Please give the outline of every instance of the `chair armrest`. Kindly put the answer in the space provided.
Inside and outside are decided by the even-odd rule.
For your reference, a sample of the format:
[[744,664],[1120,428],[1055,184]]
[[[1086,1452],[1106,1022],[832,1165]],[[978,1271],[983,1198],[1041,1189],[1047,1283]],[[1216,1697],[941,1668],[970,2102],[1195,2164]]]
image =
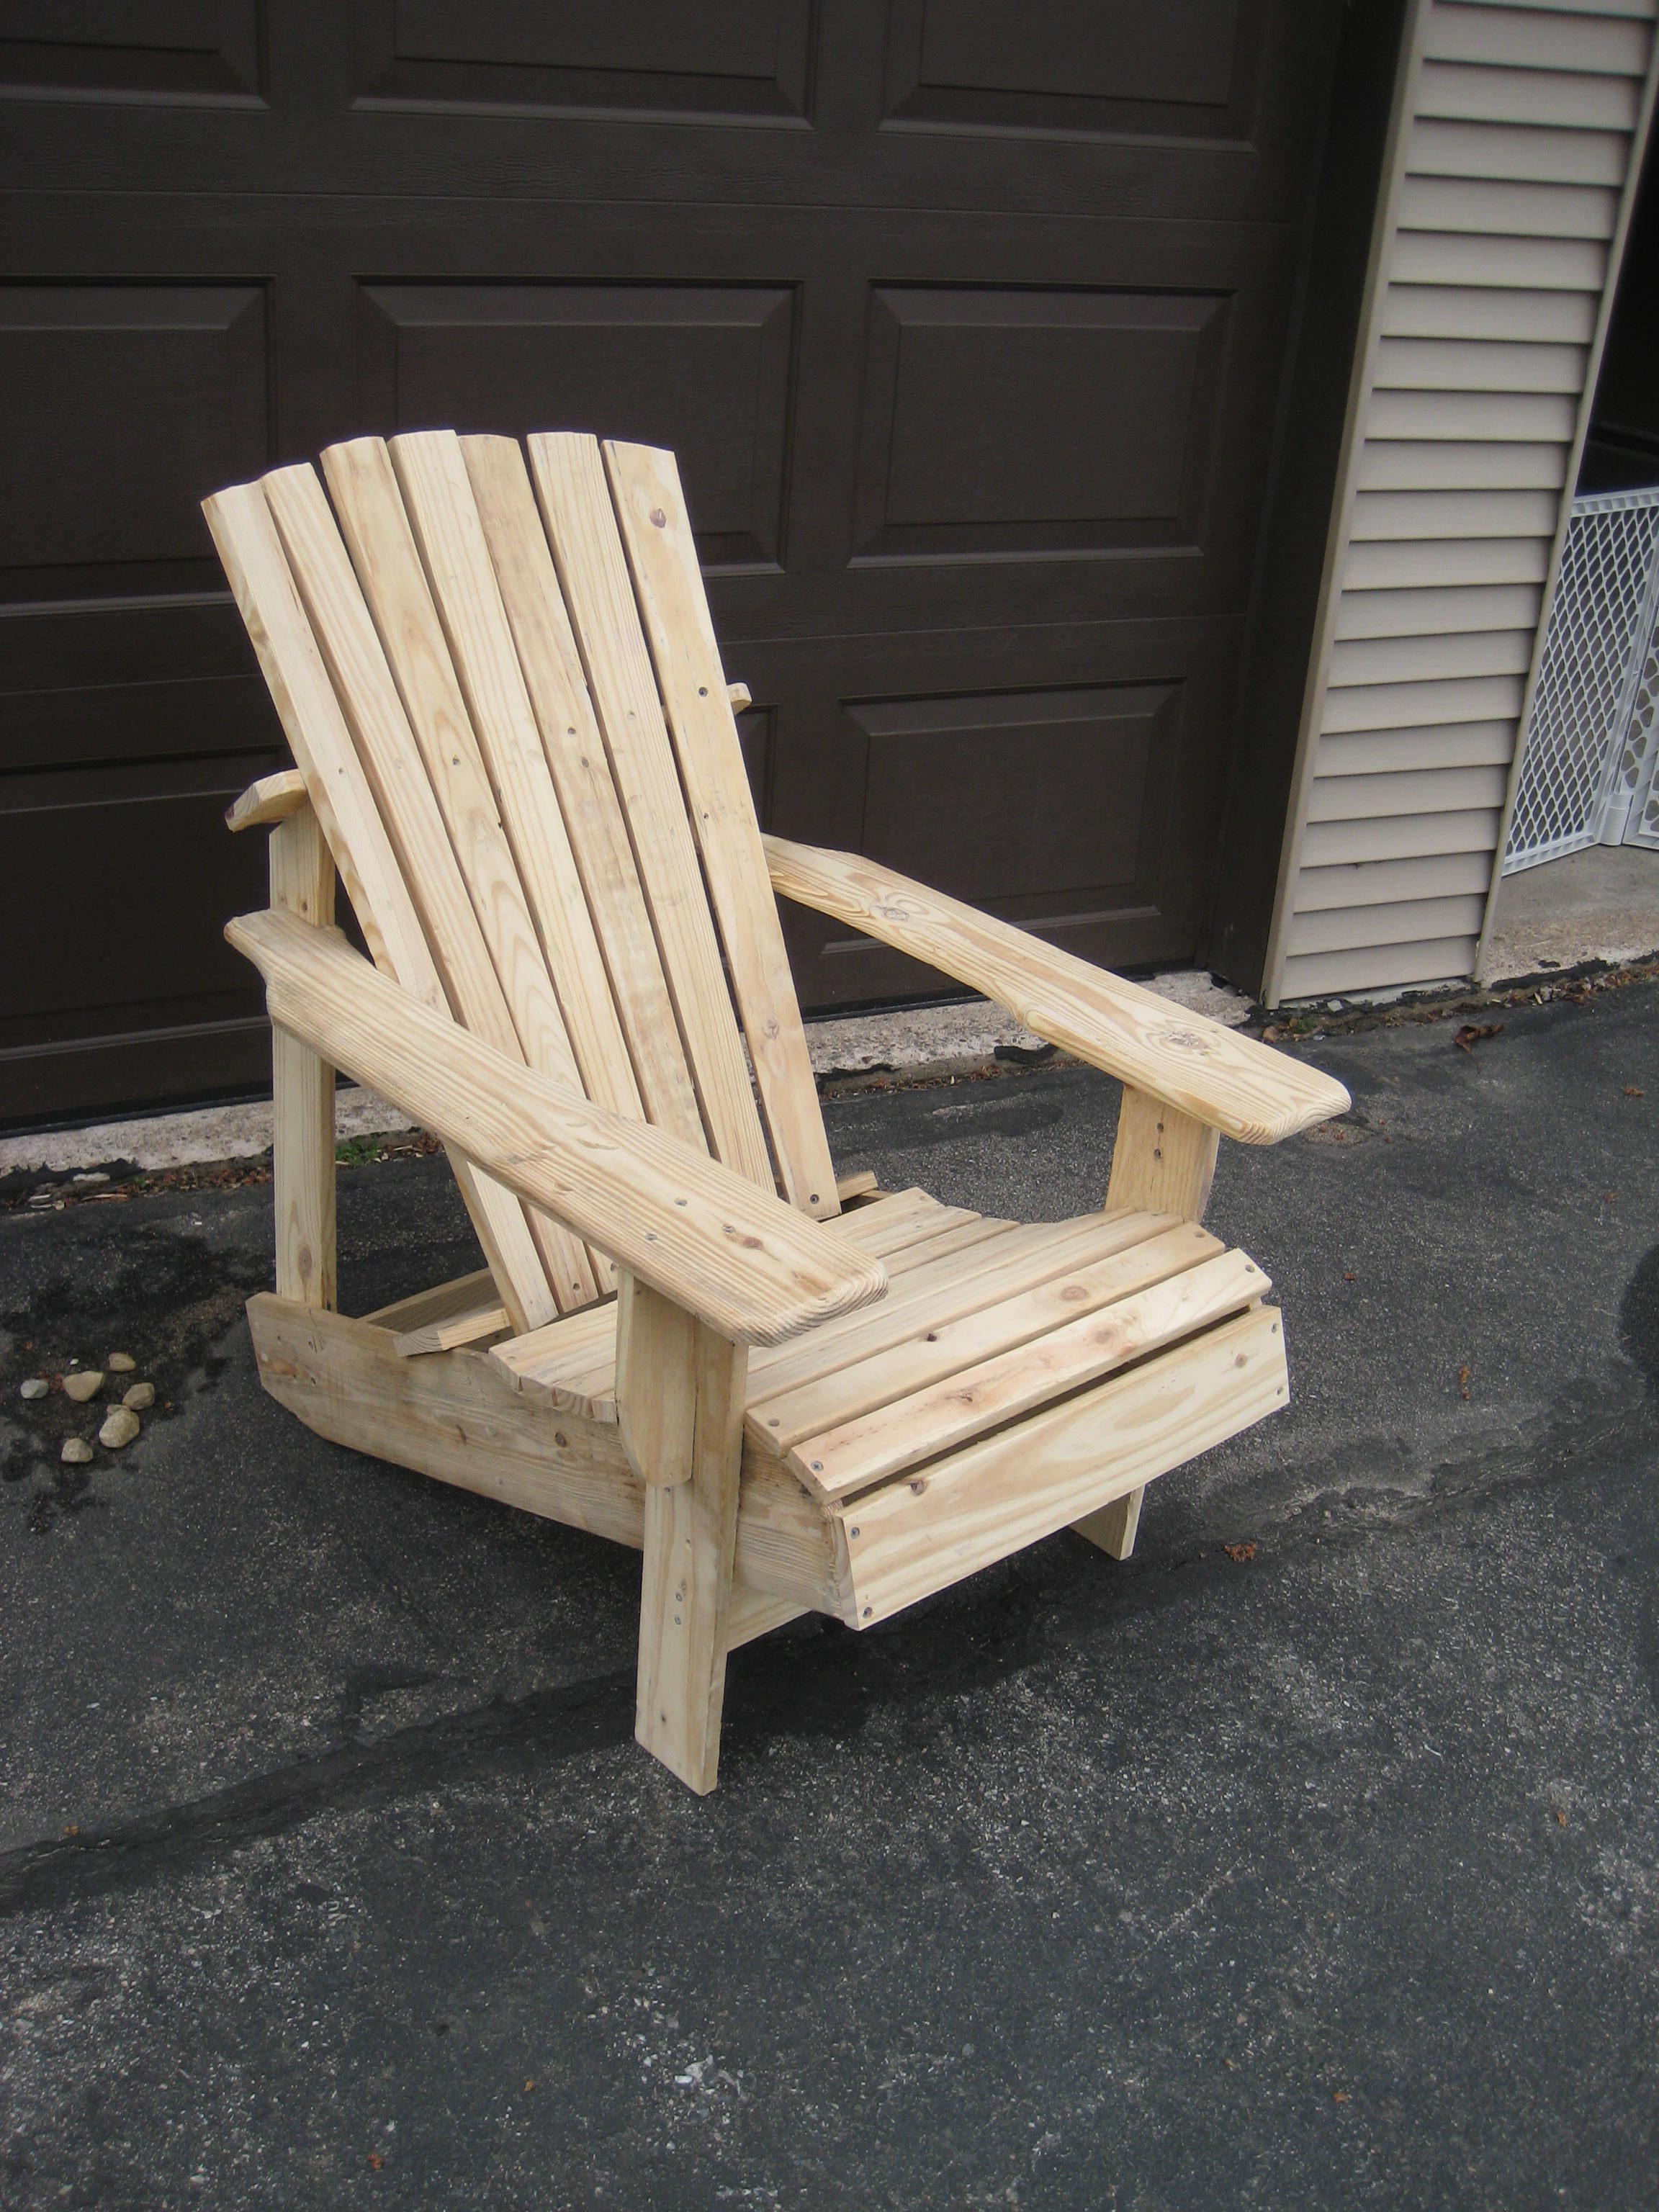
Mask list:
[[234,833],[259,826],[270,826],[289,817],[308,802],[308,793],[302,775],[295,769],[275,772],[253,781],[227,811],[225,818],[228,828]]
[[775,890],[908,953],[1001,1004],[1043,1039],[1230,1136],[1249,1144],[1272,1144],[1349,1109],[1349,1095],[1337,1080],[1002,922],[858,856],[816,848],[769,836],[763,841]]
[[273,909],[231,921],[225,935],[264,975],[271,1021],[407,1111],[481,1168],[733,1342],[779,1342],[885,1293],[885,1270],[777,1198],[653,1127],[612,1115],[488,1046],[380,975],[340,934]]

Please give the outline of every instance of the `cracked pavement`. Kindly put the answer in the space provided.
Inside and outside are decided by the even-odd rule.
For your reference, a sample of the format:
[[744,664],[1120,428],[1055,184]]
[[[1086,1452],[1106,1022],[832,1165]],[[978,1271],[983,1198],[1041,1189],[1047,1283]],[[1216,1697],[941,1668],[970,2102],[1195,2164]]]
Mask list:
[[[1659,986],[1506,1012],[1501,1035],[1461,1052],[1445,1024],[1370,1030],[1310,1048],[1355,1094],[1352,1123],[1264,1153],[1224,1145],[1211,1224],[1267,1266],[1287,1318],[1291,1409],[1153,1489],[1126,1567],[1064,1534],[866,1636],[801,1622],[733,1658],[718,1795],[695,1800],[631,1744],[637,1558],[322,1443],[258,1391],[239,1305],[270,1270],[269,1188],[179,1192],[0,1222],[0,2204],[332,2206],[1648,2206],[1659,2194]],[[1066,1068],[831,1101],[837,1165],[1034,1219],[1098,1202],[1116,1104],[1109,1081]],[[342,1305],[359,1311],[477,1263],[443,1160],[415,1158],[341,1173]],[[18,1401],[23,1375],[121,1343],[158,1382],[158,1414],[120,1459],[60,1469],[49,1414]]]

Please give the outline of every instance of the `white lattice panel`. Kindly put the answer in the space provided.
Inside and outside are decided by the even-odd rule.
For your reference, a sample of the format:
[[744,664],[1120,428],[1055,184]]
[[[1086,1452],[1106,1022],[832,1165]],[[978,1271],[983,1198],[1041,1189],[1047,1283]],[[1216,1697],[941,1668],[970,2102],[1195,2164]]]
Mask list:
[[[1659,669],[1655,659],[1655,605],[1659,586],[1659,489],[1586,497],[1574,505],[1527,734],[1525,759],[1503,867],[1506,874],[1626,832],[1659,844],[1659,819],[1653,780]],[[1641,825],[1652,815],[1651,837]]]

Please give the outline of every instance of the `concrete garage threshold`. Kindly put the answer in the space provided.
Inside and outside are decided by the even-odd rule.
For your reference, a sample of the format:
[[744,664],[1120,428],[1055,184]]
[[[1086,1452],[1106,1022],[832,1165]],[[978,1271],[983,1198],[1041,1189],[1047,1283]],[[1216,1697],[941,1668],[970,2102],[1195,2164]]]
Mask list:
[[[1516,1006],[1469,1051],[1440,1023],[1378,1024],[1314,1048],[1354,1093],[1352,1120],[1269,1152],[1224,1146],[1211,1221],[1267,1265],[1287,1316],[1292,1407],[1150,1492],[1135,1558],[1121,1568],[1064,1534],[865,1637],[797,1623],[733,1659],[719,1793],[695,1800],[631,1744],[638,1562],[629,1553],[323,1444],[260,1393],[239,1308],[271,1267],[267,1188],[184,1189],[0,1218],[0,2197],[9,2206],[1121,2206],[1647,2207],[1659,2198],[1659,983],[1644,980],[1580,1000]],[[1098,1203],[1116,1110],[1115,1086],[1083,1069],[1044,1067],[1000,1080],[831,1097],[825,1112],[838,1166],[1040,1218]],[[342,1303],[358,1311],[475,1262],[444,1161],[415,1155],[341,1173]],[[20,1401],[21,1376],[121,1345],[159,1387],[141,1439],[78,1470],[56,1463],[66,1401]]]

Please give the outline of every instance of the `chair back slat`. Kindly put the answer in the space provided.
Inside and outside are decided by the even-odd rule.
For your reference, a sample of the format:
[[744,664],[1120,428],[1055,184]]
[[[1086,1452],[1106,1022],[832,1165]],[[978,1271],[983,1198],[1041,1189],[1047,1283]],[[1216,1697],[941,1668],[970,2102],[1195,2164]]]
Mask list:
[[525,679],[614,997],[645,1115],[651,1122],[705,1152],[708,1145],[625,823],[520,446],[509,437],[469,436],[459,441]]
[[529,440],[531,470],[559,579],[618,793],[711,1151],[722,1163],[763,1188],[775,1187],[676,767],[597,441],[592,435],[539,434]]
[[392,462],[448,642],[517,874],[546,957],[581,1085],[592,1102],[628,1118],[643,1118],[641,1099],[600,949],[507,617],[459,441],[451,430],[400,436],[391,444]]
[[[327,492],[308,464],[215,495],[206,511],[301,773],[377,964],[501,1053],[622,1115],[645,1118],[820,1218],[838,1212],[835,1179],[768,869],[674,457],[657,449],[560,433],[514,441],[435,431],[349,441],[321,456]],[[515,1329],[543,1328],[611,1289],[612,1265],[551,1218],[520,1202],[451,1152],[463,1193]]]
[[[383,453],[325,454],[347,532],[344,543],[314,472],[307,466],[276,471],[265,489],[289,562],[434,957],[463,1025],[501,1051],[531,1066],[574,1087],[580,1087],[554,994],[458,691],[389,467]],[[529,1225],[562,1311],[588,1302],[599,1287],[592,1261],[578,1240],[549,1217],[532,1212]],[[398,640],[398,665],[381,649],[388,635]],[[373,586],[373,603],[359,586],[366,574]],[[359,548],[356,570],[347,545]]]
[[[254,483],[228,488],[204,502],[207,519],[293,753],[374,961],[419,1000],[459,1015],[445,990],[374,793],[344,719],[338,694],[298,592],[264,486]],[[515,1327],[545,1326],[560,1310],[517,1198],[451,1152],[461,1193]]]
[[708,890],[785,1193],[794,1206],[820,1218],[839,1213],[835,1176],[777,908],[674,455],[662,449],[607,441],[603,451],[616,512]]

